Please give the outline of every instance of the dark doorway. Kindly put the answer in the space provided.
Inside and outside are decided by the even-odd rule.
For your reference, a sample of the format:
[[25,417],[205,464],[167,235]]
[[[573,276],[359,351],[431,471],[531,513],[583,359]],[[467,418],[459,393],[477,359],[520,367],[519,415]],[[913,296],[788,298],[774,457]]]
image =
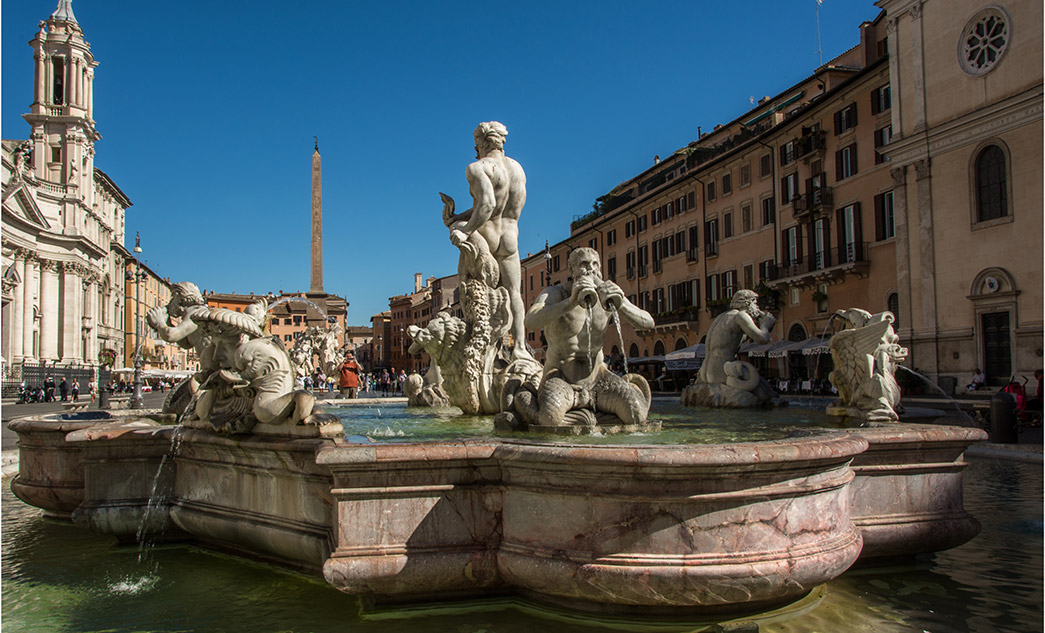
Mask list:
[[995,386],[1001,386],[1006,385],[1011,376],[1011,362],[1009,316],[1008,312],[984,313],[981,318],[984,349],[984,368],[988,385]]

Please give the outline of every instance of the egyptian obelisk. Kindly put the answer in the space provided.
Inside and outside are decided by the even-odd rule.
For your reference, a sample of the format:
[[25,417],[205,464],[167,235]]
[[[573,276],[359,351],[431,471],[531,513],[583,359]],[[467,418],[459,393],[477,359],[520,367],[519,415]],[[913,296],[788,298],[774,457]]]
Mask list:
[[311,281],[309,295],[324,295],[323,286],[323,260],[322,237],[322,194],[321,171],[321,158],[318,146],[318,138],[316,139],[314,152],[312,156],[312,178],[311,183],[312,187],[311,206]]

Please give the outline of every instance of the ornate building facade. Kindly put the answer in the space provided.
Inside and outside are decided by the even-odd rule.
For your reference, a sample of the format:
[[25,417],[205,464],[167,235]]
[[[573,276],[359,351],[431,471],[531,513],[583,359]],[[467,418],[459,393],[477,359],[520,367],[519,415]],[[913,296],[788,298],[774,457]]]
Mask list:
[[60,365],[95,364],[102,349],[114,350],[118,359],[124,355],[125,318],[124,269],[131,256],[124,246],[125,213],[132,203],[111,178],[95,166],[95,144],[101,137],[95,126],[92,95],[95,60],[67,0],[63,0],[29,43],[34,52],[35,72],[30,112],[23,116],[31,127],[29,141],[4,140],[2,144],[2,337],[3,359],[8,364],[43,361]]

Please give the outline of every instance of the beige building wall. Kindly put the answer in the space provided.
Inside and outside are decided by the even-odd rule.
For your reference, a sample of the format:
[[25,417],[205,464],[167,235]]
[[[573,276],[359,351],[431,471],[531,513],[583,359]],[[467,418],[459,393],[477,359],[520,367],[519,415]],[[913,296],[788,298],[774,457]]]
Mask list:
[[[986,370],[989,381],[999,385],[1013,374],[1029,375],[1042,366],[1042,133],[1042,5],[1036,2],[1001,2],[990,5],[967,1],[944,3],[882,0],[891,34],[891,73],[901,81],[893,127],[902,130],[888,150],[903,197],[903,230],[898,232],[898,284],[902,296],[909,296],[910,315],[900,336],[911,343],[910,363],[928,375],[954,375],[960,385],[968,381],[976,367]],[[982,220],[978,208],[978,160],[990,147],[998,147],[1004,157],[1006,208],[1003,216]],[[963,62],[964,34],[986,11],[995,13],[1004,24],[1005,52],[982,68]]]

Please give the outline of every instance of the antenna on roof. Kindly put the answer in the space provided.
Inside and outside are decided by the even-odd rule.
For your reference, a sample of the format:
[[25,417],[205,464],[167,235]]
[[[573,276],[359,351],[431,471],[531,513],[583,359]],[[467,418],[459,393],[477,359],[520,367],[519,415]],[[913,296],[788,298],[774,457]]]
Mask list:
[[818,68],[823,65],[822,58],[822,52],[820,32],[819,15],[819,9],[823,2],[823,0],[816,0],[816,23],[818,47],[817,53],[818,57]]

